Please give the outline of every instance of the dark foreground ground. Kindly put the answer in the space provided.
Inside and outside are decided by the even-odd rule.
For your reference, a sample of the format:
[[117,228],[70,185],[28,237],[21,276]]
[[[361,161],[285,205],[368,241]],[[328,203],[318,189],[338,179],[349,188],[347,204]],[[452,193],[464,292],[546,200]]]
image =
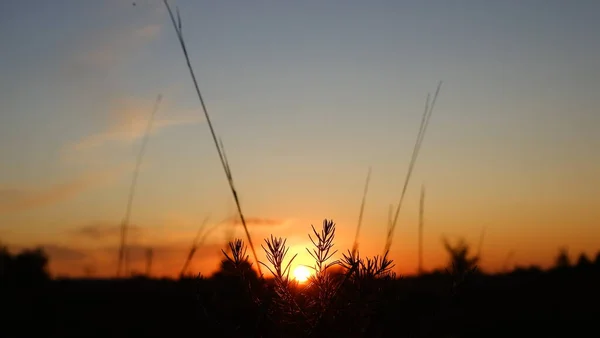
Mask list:
[[[378,319],[380,336],[411,337],[600,337],[600,268],[594,266],[587,268],[574,268],[544,272],[537,270],[519,270],[507,275],[473,277],[457,295],[451,295],[451,283],[444,275],[432,275],[419,278],[405,278],[393,282],[391,298],[395,300]],[[2,315],[0,322],[0,337],[210,337],[231,336],[234,331],[240,336],[257,336],[254,332],[241,333],[235,331],[236,319],[243,323],[245,316],[223,322],[230,329],[228,334],[216,326],[217,318],[210,313],[227,301],[215,298],[215,294],[228,295],[223,282],[214,280],[169,280],[132,279],[128,280],[53,280],[29,285],[1,285],[0,300]],[[359,331],[353,336],[361,336]]]

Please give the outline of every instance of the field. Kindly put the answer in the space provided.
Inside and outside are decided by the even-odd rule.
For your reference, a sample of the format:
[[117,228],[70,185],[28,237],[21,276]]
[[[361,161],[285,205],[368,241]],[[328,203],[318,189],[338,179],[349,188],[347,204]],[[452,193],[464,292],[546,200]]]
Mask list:
[[[303,285],[286,278],[258,278],[242,258],[242,264],[234,265],[235,255],[230,255],[232,260],[224,259],[220,272],[209,278],[151,279],[143,277],[105,280],[79,279],[51,280],[34,268],[11,270],[19,274],[5,272],[2,279],[3,337],[28,337],[35,336],[58,337],[176,337],[203,336],[226,337],[327,337],[333,336],[356,337],[472,337],[593,336],[599,332],[597,322],[600,300],[600,262],[581,260],[575,265],[559,266],[547,271],[536,268],[519,268],[507,274],[489,275],[473,271],[440,271],[416,277],[370,276],[369,272],[360,267],[355,275],[340,267],[330,267],[329,279],[312,278]],[[325,286],[325,292],[320,292],[320,286]]]
[[[287,254],[290,247],[286,244],[286,239],[272,235],[272,232],[278,232],[268,227],[268,234],[271,234],[264,242],[256,242],[258,236],[250,226],[248,214],[239,199],[238,188],[249,186],[235,185],[231,167],[220,134],[213,125],[183,33],[195,32],[184,28],[178,7],[171,7],[166,0],[163,0],[165,14],[168,14],[170,33],[175,35],[169,38],[176,42],[176,51],[166,50],[164,56],[155,58],[167,60],[164,68],[185,68],[187,81],[192,81],[179,86],[179,82],[172,87],[190,86],[192,93],[185,101],[186,105],[193,101],[191,110],[199,114],[193,121],[198,121],[197,117],[206,125],[210,133],[211,150],[219,157],[219,169],[225,175],[228,192],[235,207],[235,216],[229,211],[226,220],[231,220],[243,232],[242,238],[235,238],[224,230],[227,246],[223,249],[219,268],[215,274],[205,277],[190,268],[194,255],[201,255],[199,248],[205,249],[208,236],[226,221],[208,226],[208,215],[195,237],[178,279],[157,279],[149,278],[156,245],[170,236],[161,233],[144,242],[146,275],[133,275],[129,267],[132,259],[129,254],[135,240],[135,230],[143,228],[131,221],[139,173],[149,138],[154,131],[155,116],[162,102],[162,94],[158,94],[145,128],[141,128],[134,136],[122,136],[119,128],[112,130],[110,124],[106,138],[132,139],[132,142],[141,137],[142,142],[131,173],[133,174],[126,198],[125,212],[119,225],[115,222],[98,222],[110,231],[103,232],[97,229],[95,236],[88,236],[109,248],[111,257],[114,250],[114,270],[112,260],[105,264],[115,273],[109,278],[53,278],[49,270],[49,256],[44,251],[43,244],[39,249],[12,251],[0,241],[0,306],[2,307],[0,337],[193,337],[193,336],[208,336],[209,337],[600,337],[600,252],[595,257],[587,258],[583,253],[574,263],[565,250],[559,252],[552,268],[542,269],[535,266],[514,268],[512,271],[491,274],[480,268],[481,250],[485,231],[482,232],[477,252],[473,253],[468,242],[451,243],[444,239],[444,247],[448,257],[445,267],[434,271],[423,271],[423,237],[425,218],[425,183],[421,187],[420,203],[419,203],[418,238],[418,266],[416,275],[400,276],[394,273],[395,258],[388,256],[397,237],[396,229],[400,223],[399,216],[406,199],[410,199],[406,194],[438,96],[441,95],[442,83],[440,80],[434,92],[427,94],[414,146],[411,142],[409,151],[411,151],[407,171],[401,173],[399,186],[396,185],[396,172],[389,175],[379,193],[394,192],[385,227],[385,245],[381,256],[363,257],[359,247],[361,227],[370,183],[372,164],[366,160],[359,165],[369,166],[362,196],[356,196],[356,203],[363,197],[358,211],[358,223],[349,230],[354,239],[352,247],[345,250],[335,247],[336,223],[325,218],[321,227],[313,227],[309,236],[312,246],[306,249],[312,257],[311,266],[300,265],[301,270],[291,270],[297,268],[294,260],[296,257]],[[563,146],[569,137],[566,136],[555,144],[539,141],[542,151],[532,151],[531,156],[524,156],[526,142],[534,143],[530,130],[539,128],[526,128],[523,120],[538,121],[542,113],[550,116],[551,113],[539,108],[540,113],[534,117],[528,115],[503,125],[497,119],[500,114],[492,113],[490,98],[475,98],[482,101],[471,103],[470,90],[482,85],[469,82],[463,89],[450,82],[455,94],[462,93],[459,98],[454,100],[454,110],[461,112],[469,105],[473,105],[473,111],[480,110],[493,118],[486,122],[490,130],[475,131],[474,134],[481,134],[478,142],[483,146],[476,153],[470,142],[465,146],[450,140],[440,148],[437,156],[446,157],[447,151],[458,148],[468,152],[462,153],[465,157],[481,157],[473,168],[466,162],[447,156],[448,163],[460,163],[461,174],[473,180],[470,184],[478,189],[466,189],[462,192],[462,185],[449,185],[451,193],[445,197],[447,202],[464,198],[465,201],[481,202],[479,206],[464,203],[466,212],[454,209],[456,205],[444,206],[448,214],[471,214],[481,218],[469,222],[488,222],[486,209],[480,205],[498,203],[497,217],[508,217],[509,207],[525,224],[531,221],[531,226],[556,227],[563,224],[582,223],[579,229],[592,229],[591,224],[597,225],[597,218],[584,208],[592,205],[597,191],[593,189],[585,190],[583,187],[591,186],[585,179],[585,173],[573,171],[572,154],[578,153],[574,146]],[[59,186],[60,189],[45,191],[37,195],[26,189],[0,189],[0,197],[8,202],[0,200],[0,213],[17,213],[38,207],[47,207],[53,198],[59,201],[76,195],[74,187],[88,185],[81,183]],[[556,171],[558,179],[550,179],[551,174],[539,172],[528,164],[535,164],[530,158],[544,155],[547,149],[558,149],[547,157],[569,164],[568,170]],[[457,129],[457,133],[466,133],[466,125],[472,125],[474,130],[477,129],[475,122],[481,115],[469,115],[440,122],[441,129],[450,128],[454,124],[462,129]],[[508,178],[510,173],[509,169],[502,169],[509,161],[516,163],[512,169],[516,172],[528,168],[522,176],[520,173],[517,178],[527,183],[522,189],[504,190],[506,201],[494,196],[506,187],[516,187],[519,183]],[[230,108],[227,105],[237,96],[253,96],[254,94],[242,93],[243,95],[224,90],[220,93],[213,88],[216,102],[222,101],[221,112]],[[243,120],[233,120],[229,136],[243,136],[237,133],[249,132],[252,137],[261,134],[259,130],[246,130],[238,126],[244,124]],[[347,152],[354,153],[348,149],[359,143],[356,131],[364,127],[363,122],[354,121],[357,129],[349,128],[344,132],[353,142],[348,142]],[[160,25],[143,26],[151,29],[136,30],[136,38],[150,38],[158,34]],[[235,173],[252,155],[242,148],[232,153],[239,166],[232,171]],[[291,130],[297,129],[312,137],[310,128],[303,128],[295,125],[298,121],[290,119],[286,131],[283,129],[277,135],[285,135]],[[516,139],[515,160],[507,161],[501,158],[502,153],[508,153],[509,147],[504,144]],[[583,241],[583,237],[566,237],[566,233],[553,233],[553,236],[571,244],[577,241],[596,244],[593,240]],[[284,73],[274,67],[275,78],[286,76],[287,69],[293,69],[302,78],[302,68],[291,62]],[[287,106],[306,104],[307,110],[317,110],[305,99],[302,92]],[[508,180],[494,188],[493,185],[477,187],[484,180],[494,180],[504,175]],[[488,174],[477,166],[483,162],[497,163],[493,169],[498,170],[496,175]],[[89,249],[80,237],[67,237],[65,243],[77,244],[84,251]],[[237,63],[229,60],[216,68],[236,72]],[[24,229],[21,240],[31,234],[45,240],[43,231]],[[553,219],[557,214],[550,213],[560,209],[561,214],[573,215],[573,220],[564,221]],[[247,106],[244,100],[232,105],[232,110],[241,108],[240,116],[251,115],[244,110]],[[270,131],[274,135],[272,126],[279,126],[279,120],[265,120],[266,136]],[[506,101],[502,95],[509,86],[503,82],[495,94],[499,101]],[[331,96],[331,106],[335,110],[345,111],[338,103],[345,100]],[[581,176],[581,183],[568,185],[561,175],[566,177]],[[514,91],[523,92],[523,97],[535,97],[524,90],[532,90],[534,86],[522,81],[524,89]],[[367,153],[380,146],[373,140],[362,144]],[[484,78],[476,69],[477,62],[468,62],[468,72]],[[166,170],[167,166],[182,168],[187,165],[175,161],[162,161]],[[581,122],[580,128],[572,131],[577,137],[593,122]],[[574,111],[586,109],[571,106],[571,102],[580,102],[579,97],[573,96],[565,105]],[[538,210],[527,203],[528,192],[529,198],[541,200]],[[372,119],[381,119],[381,131],[393,125],[383,119],[384,115]],[[484,148],[491,138],[497,137],[498,147]],[[344,123],[343,119],[352,117],[344,111],[339,120],[332,119],[336,125]],[[328,157],[327,159],[344,170],[344,161]],[[374,88],[374,102],[378,95],[385,91],[395,92],[397,88],[383,90]],[[156,200],[185,199],[168,195],[159,195]],[[133,116],[122,116],[125,125],[133,125]],[[523,139],[521,141],[511,133],[521,127]],[[526,101],[513,103],[517,107],[523,105],[524,112],[534,105],[528,106]],[[186,217],[176,217],[178,208],[172,207],[176,221],[182,219],[181,223],[187,223]],[[311,125],[325,126],[327,119],[311,121]],[[101,54],[93,59],[112,59],[111,53]],[[285,219],[267,219],[264,223],[285,223]],[[262,178],[251,170],[252,175],[244,176],[261,182]],[[264,142],[270,146],[282,140],[274,137]],[[552,199],[546,191],[560,192],[560,198]],[[266,260],[259,261],[257,251],[265,250]],[[98,199],[93,205],[113,210]],[[50,212],[45,217],[32,217],[53,220],[58,217]],[[271,160],[279,161],[278,157],[288,156],[287,149],[281,155],[273,155]],[[162,126],[178,124],[167,119],[158,124]],[[183,57],[182,60],[170,60],[175,51]],[[344,63],[332,57],[329,67]],[[379,163],[388,165],[396,162],[396,159],[385,159]],[[277,43],[267,52],[276,53],[281,49]],[[361,118],[375,113],[371,111],[359,111]],[[548,137],[560,134],[558,129],[541,136]],[[82,234],[69,228],[65,236]],[[494,45],[494,54],[504,49],[512,49]],[[214,59],[237,54],[225,49],[226,53]],[[21,223],[16,222],[14,228],[27,223],[28,218],[24,217]],[[368,79],[353,73],[361,84]],[[576,203],[577,199],[569,200],[571,195],[582,199],[585,203]],[[349,91],[340,86],[341,89],[335,89],[346,96]],[[352,33],[347,33],[349,43],[356,38]],[[454,57],[464,50],[459,43]],[[502,63],[491,68],[511,68]],[[99,211],[94,216],[112,218]],[[339,32],[333,35],[332,41],[339,41]],[[148,67],[160,75],[163,69]],[[537,235],[548,228],[538,228],[538,232],[529,232]],[[481,153],[494,154],[494,157],[475,155]],[[194,148],[191,142],[186,140],[186,148]],[[544,169],[552,167],[540,159]],[[444,164],[438,175],[446,175]],[[271,203],[264,202],[268,208],[278,208]],[[360,50],[370,50],[369,44],[360,47]],[[262,108],[256,108],[257,116],[263,114]],[[581,164],[592,173],[594,167]],[[189,42],[206,41],[192,37]],[[561,54],[560,53],[539,52],[543,55]],[[284,113],[278,111],[271,116],[278,117]],[[380,66],[376,58],[371,67]],[[584,231],[567,230],[580,235]],[[25,248],[21,243],[11,248]],[[566,149],[564,159],[559,150]],[[285,199],[273,193],[274,199]],[[442,138],[437,139],[440,144],[447,141]],[[249,199],[252,199],[252,191],[247,191]],[[537,236],[530,245],[537,245]],[[362,21],[350,16],[352,22]],[[212,199],[210,192],[201,191]],[[240,32],[245,32],[245,26],[240,26]],[[428,49],[431,42],[422,43]],[[437,67],[426,72],[438,72]],[[148,215],[139,219],[154,219]],[[544,64],[535,59],[534,65]],[[297,179],[291,174],[290,183]],[[553,81],[543,79],[544,83],[553,83]],[[329,48],[331,41],[322,45]],[[505,134],[494,134],[502,129]],[[300,48],[294,54],[302,55]],[[268,80],[267,74],[258,74]],[[532,221],[537,212],[539,219]],[[544,178],[533,185],[535,179]],[[575,209],[562,209],[572,205]],[[209,82],[210,76],[201,79]],[[134,1],[131,7],[139,7]],[[308,26],[304,20],[300,26]],[[365,36],[377,36],[376,32]],[[569,77],[561,73],[561,79]],[[361,96],[352,93],[348,97]],[[587,148],[592,142],[584,142]],[[111,200],[119,200],[110,194]],[[174,229],[170,229],[180,241]],[[514,110],[509,104],[507,111]],[[445,190],[444,186],[433,189]],[[200,68],[206,72],[210,67]],[[254,102],[262,104],[257,97]],[[565,187],[575,189],[567,192]],[[482,38],[482,41],[488,41],[489,37]],[[555,125],[570,125],[562,122]],[[386,54],[386,58],[397,58]],[[93,163],[105,161],[95,159]],[[7,218],[6,224],[14,220]],[[469,196],[476,191],[479,195]],[[473,50],[480,51],[480,45]],[[84,212],[77,209],[75,214]],[[450,28],[440,28],[441,32]],[[529,48],[531,43],[523,43]],[[570,50],[570,47],[564,47],[563,50]],[[246,69],[245,66],[239,66],[239,69]],[[393,143],[393,140],[380,141]],[[534,31],[526,28],[524,32]],[[494,78],[505,79],[499,75]],[[91,82],[99,81],[94,77]],[[387,103],[381,103],[385,109]],[[76,128],[69,128],[84,133]],[[328,135],[333,140],[335,135]],[[459,36],[465,35],[461,30]],[[253,47],[254,42],[247,44]],[[165,210],[165,214],[169,214],[169,210]],[[245,140],[236,144],[241,145]]]

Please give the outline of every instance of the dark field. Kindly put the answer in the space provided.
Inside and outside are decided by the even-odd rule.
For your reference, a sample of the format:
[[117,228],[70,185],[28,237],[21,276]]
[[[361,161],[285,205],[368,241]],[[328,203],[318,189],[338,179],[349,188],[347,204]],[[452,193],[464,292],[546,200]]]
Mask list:
[[[352,318],[341,316],[328,322],[327,329],[312,336],[331,336],[458,337],[596,337],[600,336],[600,265],[590,265],[541,271],[537,269],[516,270],[510,274],[493,276],[471,275],[457,288],[452,288],[453,280],[448,274],[431,274],[419,278],[409,277],[390,281],[384,295],[373,312]],[[141,278],[124,280],[50,280],[17,284],[4,281],[1,302],[3,312],[1,330],[1,337],[187,337],[196,336],[223,337],[302,336],[302,323],[295,323],[297,329],[289,332],[269,330],[252,303],[243,301],[245,292],[235,277],[220,277],[208,279],[159,280]]]

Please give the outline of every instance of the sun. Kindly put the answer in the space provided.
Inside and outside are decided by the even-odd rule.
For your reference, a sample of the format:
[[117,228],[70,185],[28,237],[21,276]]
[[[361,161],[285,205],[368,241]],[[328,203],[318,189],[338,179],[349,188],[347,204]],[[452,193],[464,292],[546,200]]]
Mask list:
[[293,270],[294,279],[301,283],[306,282],[309,278],[311,274],[311,272],[309,268],[303,265],[299,265]]

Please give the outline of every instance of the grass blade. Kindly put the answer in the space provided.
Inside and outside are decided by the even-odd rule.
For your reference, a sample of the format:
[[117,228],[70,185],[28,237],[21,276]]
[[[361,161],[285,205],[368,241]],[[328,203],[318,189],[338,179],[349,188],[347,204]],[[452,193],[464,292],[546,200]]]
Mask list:
[[352,253],[353,255],[357,252],[358,248],[358,240],[363,217],[367,194],[370,180],[371,172],[371,167],[369,167],[369,168],[364,189],[363,196],[360,209],[358,222],[354,240],[354,243],[352,249]]
[[[117,273],[117,277],[120,277],[122,270],[123,263],[127,264],[128,257],[127,256],[127,238],[129,222],[138,178],[141,165],[149,137],[149,135],[152,129],[156,113],[162,100],[162,95],[158,94],[157,98],[150,117],[136,162],[131,184],[124,218],[121,227],[120,247],[119,252]],[[128,267],[126,266],[126,271],[128,271]]]
[[418,274],[421,275],[423,274],[423,240],[424,218],[424,212],[425,192],[425,188],[422,184],[420,201],[419,216],[418,242]]
[[[189,56],[185,42],[183,38],[181,27],[182,27],[182,22],[178,13],[176,20],[167,0],[163,0],[164,3],[169,13],[172,23],[177,35],[191,77],[198,97],[213,139],[216,148],[236,204],[238,211],[247,239],[249,245],[253,255],[254,260],[258,262],[257,256],[241,207],[237,192],[234,184],[229,165],[225,157],[222,145],[219,141],[210,118],[206,105],[200,91],[199,87]],[[260,264],[256,264],[259,274],[263,274],[261,272]]]
[[428,95],[418,134],[413,150],[407,173],[398,205],[397,205],[395,214],[392,223],[388,230],[384,252],[384,255],[389,252],[392,244],[393,237],[397,223],[398,218],[411,176],[425,135],[430,118],[442,85],[441,80],[438,85],[430,105],[429,103],[430,99],[430,95]]

